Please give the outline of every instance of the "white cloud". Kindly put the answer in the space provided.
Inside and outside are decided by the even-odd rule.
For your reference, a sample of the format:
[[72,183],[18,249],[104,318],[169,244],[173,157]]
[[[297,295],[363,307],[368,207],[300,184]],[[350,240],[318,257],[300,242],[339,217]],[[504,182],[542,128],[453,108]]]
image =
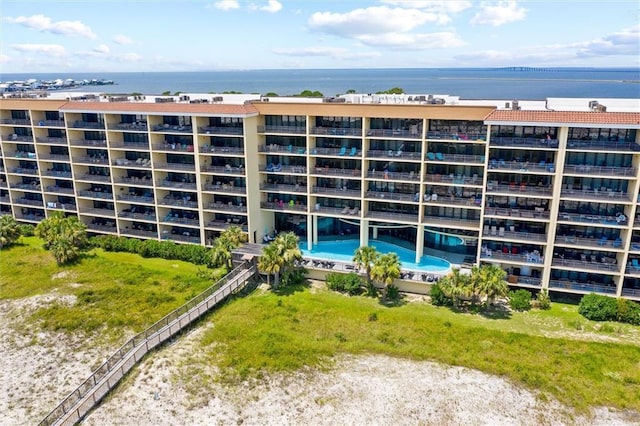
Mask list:
[[112,55],[113,56],[109,57],[117,61],[126,62],[139,62],[143,60],[143,56],[137,53],[126,53],[122,54]]
[[382,0],[381,3],[408,8],[422,9],[438,13],[459,13],[472,7],[472,2],[464,0]]
[[14,44],[10,46],[16,50],[20,52],[27,53],[35,53],[52,56],[63,56],[67,53],[63,46],[55,44]]
[[5,18],[5,22],[19,24],[29,28],[35,29],[39,31],[69,36],[78,36],[93,39],[97,37],[89,27],[80,21],[61,21],[53,22],[49,17],[39,14],[28,17],[24,16],[14,17],[16,18],[10,17]]
[[125,35],[119,34],[115,35],[114,35],[112,39],[114,43],[121,45],[128,45],[133,43],[133,40],[129,37]]
[[10,62],[12,58],[9,56],[4,54],[0,54],[0,63],[8,63]]
[[110,52],[110,48],[105,44],[101,44],[93,49],[94,52],[102,54],[107,54]]
[[317,12],[312,15],[308,23],[311,29],[335,35],[346,37],[351,37],[362,34],[376,34],[394,32],[408,32],[420,25],[427,23],[438,23],[441,18],[436,14],[424,12],[416,9],[390,8],[384,6],[380,7],[371,7],[364,9],[356,9],[346,13]]
[[372,34],[359,36],[358,40],[367,45],[383,47],[392,47],[396,50],[416,50],[450,48],[455,48],[467,45],[464,41],[460,39],[456,33],[450,32],[440,32],[436,33],[409,34],[407,33],[392,33],[376,35]]
[[578,56],[586,57],[591,56],[629,55],[637,57],[640,50],[640,25],[614,33],[592,41],[587,42],[580,46],[577,52]]
[[348,49],[339,47],[314,46],[299,48],[292,48],[288,49],[284,48],[275,48],[271,50],[278,55],[296,57],[328,57],[338,59],[348,59],[352,60],[357,59],[380,57],[382,55],[378,52],[352,52]]
[[240,8],[239,4],[237,0],[222,0],[217,2],[213,3],[212,7],[213,7],[220,10],[227,11]]
[[282,5],[279,1],[275,0],[268,0],[268,4],[264,6],[260,7],[260,10],[271,13],[275,13],[281,10],[282,9]]
[[519,6],[515,0],[509,0],[496,3],[490,3],[484,2],[480,4],[480,9],[470,21],[473,24],[487,24],[496,27],[512,22],[523,20],[526,16],[528,10]]

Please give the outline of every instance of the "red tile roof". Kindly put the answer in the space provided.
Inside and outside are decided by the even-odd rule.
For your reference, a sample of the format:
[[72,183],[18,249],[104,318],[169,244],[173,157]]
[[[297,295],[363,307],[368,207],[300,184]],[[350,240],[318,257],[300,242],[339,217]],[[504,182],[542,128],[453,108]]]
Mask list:
[[80,111],[113,112],[152,113],[186,114],[229,115],[254,115],[258,114],[258,110],[251,104],[201,104],[179,103],[158,103],[124,102],[77,102],[71,101],[63,105],[60,109],[62,111]]
[[495,110],[485,117],[485,122],[516,122],[539,123],[556,123],[579,124],[608,125],[640,125],[640,112],[591,112],[585,111],[581,112],[559,111],[537,111],[515,110]]

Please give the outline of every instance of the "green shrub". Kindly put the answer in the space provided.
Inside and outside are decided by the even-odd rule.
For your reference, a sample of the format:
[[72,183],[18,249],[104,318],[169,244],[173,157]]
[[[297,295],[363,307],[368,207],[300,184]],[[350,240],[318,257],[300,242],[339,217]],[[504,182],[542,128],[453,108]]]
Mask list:
[[627,323],[634,325],[640,325],[640,305],[632,301],[620,297],[617,301],[617,321]]
[[509,292],[509,306],[513,309],[517,311],[525,311],[531,309],[531,294],[528,290],[524,289],[520,289]]
[[579,304],[578,312],[584,317],[590,320],[599,321],[616,321],[618,314],[618,304],[617,300],[611,297],[591,293],[582,297]]
[[535,307],[542,310],[547,310],[551,309],[551,300],[549,296],[548,292],[546,289],[542,289],[536,296]]
[[400,299],[401,295],[398,287],[392,284],[391,284],[387,286],[387,291],[386,295],[389,300],[396,301]]
[[431,285],[429,296],[430,294],[431,303],[436,306],[450,306],[452,303],[452,299],[446,295],[442,289],[441,284],[435,283]]
[[304,283],[306,278],[306,273],[307,273],[306,269],[302,268],[297,268],[285,271],[281,276],[280,285],[283,286],[299,285]]
[[19,224],[19,229],[21,236],[27,237],[34,236],[34,232],[35,228],[34,225],[28,224],[21,224],[20,226]]
[[353,272],[346,274],[332,272],[327,275],[326,280],[327,286],[330,290],[348,294],[351,295],[361,294],[363,282],[361,277],[357,274]]

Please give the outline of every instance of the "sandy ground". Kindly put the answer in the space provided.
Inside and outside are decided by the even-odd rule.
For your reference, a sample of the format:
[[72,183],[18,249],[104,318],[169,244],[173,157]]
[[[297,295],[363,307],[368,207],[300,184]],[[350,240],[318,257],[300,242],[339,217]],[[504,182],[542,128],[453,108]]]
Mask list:
[[[597,409],[589,416],[575,414],[555,401],[541,400],[534,394],[502,379],[469,369],[376,356],[340,357],[328,369],[300,371],[294,374],[274,375],[263,380],[225,386],[209,379],[216,373],[214,365],[203,370],[199,365],[197,376],[193,377],[193,362],[198,363],[197,345],[204,328],[199,328],[147,358],[124,383],[84,420],[89,425],[380,425],[640,425],[640,416],[636,413]],[[80,384],[113,349],[96,347],[60,335],[31,330],[21,325],[21,318],[37,306],[52,302],[56,295],[0,302],[0,357],[2,364],[0,371],[0,425],[36,424],[71,391]],[[72,304],[74,299],[62,299]]]

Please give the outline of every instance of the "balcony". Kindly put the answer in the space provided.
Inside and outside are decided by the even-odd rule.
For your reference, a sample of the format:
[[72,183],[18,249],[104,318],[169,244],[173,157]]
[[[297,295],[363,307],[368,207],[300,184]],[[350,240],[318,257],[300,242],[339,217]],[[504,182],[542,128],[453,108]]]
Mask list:
[[35,160],[36,156],[35,152],[21,151],[15,151],[13,152],[7,152],[5,155],[6,158],[23,158]]
[[0,120],[0,124],[16,125],[23,126],[30,126],[32,121],[28,118],[24,119],[2,119]]
[[97,224],[89,223],[91,224],[87,224],[87,230],[90,232],[100,232],[113,234],[117,233],[117,228],[114,223],[114,225],[107,225]]
[[67,145],[67,141],[66,137],[36,137],[36,141],[39,143],[49,144],[56,145]]
[[422,135],[417,128],[409,130],[405,130],[379,129],[370,129],[366,132],[368,137],[383,137],[398,138],[417,139],[421,139]]
[[231,202],[225,203],[215,202],[211,202],[206,204],[205,208],[211,210],[216,210],[224,212],[233,211],[231,212],[246,213],[247,211],[247,207],[243,205],[235,205]]
[[108,146],[106,140],[91,140],[81,139],[79,140],[71,140],[70,143],[73,146],[78,146],[97,147],[104,147]]
[[105,128],[104,123],[96,122],[78,121],[74,121],[71,127],[75,128],[92,129],[103,129]]
[[202,172],[209,172],[221,174],[241,175],[245,175],[245,170],[243,166],[242,167],[238,166],[239,167],[229,165],[223,166],[210,166],[204,165],[200,168]]
[[152,196],[142,196],[136,195],[126,194],[124,195],[118,195],[117,198],[120,201],[124,201],[133,203],[154,204],[154,197]]
[[298,126],[284,126],[266,125],[264,126],[258,126],[258,133],[269,133],[290,134],[306,134],[306,127]]
[[183,182],[179,182],[166,180],[160,180],[156,182],[157,186],[161,187],[170,188],[179,188],[192,190],[196,190],[197,188],[196,183]]
[[616,217],[612,216],[579,214],[575,213],[560,212],[557,220],[565,222],[565,221],[592,224],[610,225],[625,226],[628,224],[628,220],[621,215]]
[[165,143],[163,144],[154,144],[153,149],[157,151],[182,152],[194,153],[194,145],[190,144],[171,143]]
[[13,200],[14,204],[21,205],[33,206],[42,207],[43,205],[43,200],[37,200],[21,197],[22,198],[17,198]]
[[146,239],[157,239],[158,235],[157,231],[147,231],[139,229],[125,229],[121,231],[122,236],[123,235],[132,236],[134,237]]
[[539,173],[555,173],[555,165],[552,163],[541,162],[535,163],[516,161],[490,160],[489,165],[489,170],[506,171],[514,172],[512,171]]
[[582,293],[592,293],[616,294],[616,287],[612,286],[605,286],[601,285],[584,283],[580,283],[572,281],[562,280],[549,280],[549,287],[551,290],[558,289],[564,289],[573,290]]
[[550,217],[550,212],[543,209],[545,208],[538,207],[533,210],[527,209],[513,209],[509,208],[489,207],[485,207],[485,215],[509,218],[514,218],[537,219],[548,220]]
[[640,146],[634,142],[616,141],[585,140],[578,139],[569,139],[567,143],[567,150],[593,150],[631,152],[636,152],[640,151]]
[[497,250],[487,250],[489,249],[481,251],[481,259],[486,260],[498,260],[513,263],[524,263],[528,264],[541,265],[544,261],[544,257],[536,253],[530,253],[516,254],[505,252]]
[[399,181],[407,181],[420,182],[420,176],[419,172],[412,171],[406,172],[396,172],[374,171],[369,171],[367,177],[370,178],[382,180]]
[[620,190],[620,192],[609,189],[603,190],[594,189],[580,190],[568,188],[563,188],[561,192],[561,197],[596,201],[603,202],[628,202],[632,201],[628,195]]
[[60,128],[65,126],[64,120],[40,120],[37,125],[41,127],[55,127]]
[[46,208],[49,209],[59,210],[66,211],[76,211],[78,206],[74,203],[69,203],[51,202],[47,202],[46,204]]
[[432,131],[428,131],[426,135],[427,139],[441,140],[464,141],[468,141],[472,142],[475,141],[484,142],[486,138],[486,134],[482,133],[464,133],[450,132]]
[[149,149],[149,143],[147,142],[136,142],[122,141],[124,142],[111,141],[110,144],[111,148],[121,148],[137,150],[143,150],[148,151]]
[[496,226],[485,226],[483,232],[484,238],[491,239],[495,237],[500,240],[517,240],[527,242],[535,242],[546,243],[547,239],[546,234],[540,234],[534,233],[513,231],[509,230],[505,230],[504,227],[499,228]]
[[12,134],[8,134],[3,137],[4,142],[5,141],[18,142],[16,141],[23,142],[33,142],[34,140],[32,135],[24,135]]
[[111,182],[111,177],[108,175],[84,174],[75,177],[79,180],[87,181],[100,182]]
[[[482,202],[481,198],[474,195],[466,196],[444,195],[439,195],[436,193],[430,194],[432,195],[426,194],[423,196],[423,200],[429,205],[456,206],[468,207],[472,207],[479,208]],[[414,201],[420,201],[417,200],[414,194]]]
[[38,175],[38,169],[36,168],[30,168],[14,167],[16,168],[12,168],[8,171],[11,173],[27,175]]
[[142,220],[143,221],[156,222],[156,215],[152,213],[136,212],[127,211],[123,210],[118,213],[119,218],[124,218],[133,219],[138,221]]
[[182,207],[186,208],[197,209],[198,207],[198,201],[191,201],[187,199],[177,198],[168,195],[158,201],[158,205],[169,206]]
[[[420,200],[419,193],[417,199],[416,198],[415,194],[408,194],[396,192],[380,191],[370,190],[366,192],[366,198],[373,199],[377,201],[390,201],[413,202],[419,202]],[[355,197],[360,197],[360,190],[356,191],[351,191],[357,194]]]
[[544,148],[558,149],[558,139],[548,139],[521,137],[514,137],[492,136],[490,140],[490,146],[511,147]]
[[343,128],[323,127],[319,126],[317,127],[312,127],[310,131],[312,135],[331,136],[349,136],[362,137],[362,128]]
[[72,158],[75,163],[82,164],[94,164],[106,165],[110,164],[108,158],[101,157],[97,156],[77,156]]
[[[365,215],[366,218],[375,219],[380,219],[389,221],[394,222],[401,222],[403,223],[408,222],[413,224],[418,223],[418,219],[419,217],[417,212],[414,214],[408,213],[404,213],[400,211],[396,212],[390,211],[383,211],[369,210]],[[357,216],[360,217],[359,213]]]
[[508,281],[509,285],[514,285],[528,287],[541,288],[541,279],[539,278],[524,276],[508,275]]
[[200,223],[199,219],[182,218],[174,216],[172,216],[168,214],[161,220],[166,223],[176,224],[193,227],[199,227]]
[[158,162],[153,164],[156,169],[172,170],[189,171],[195,171],[195,164],[185,163],[174,163]]
[[366,155],[371,158],[382,158],[386,159],[407,160],[421,161],[421,156],[419,152],[410,152],[402,150],[369,150]]
[[611,248],[616,249],[622,249],[622,240],[619,238],[612,240],[610,240],[605,237],[599,239],[595,238],[588,238],[573,236],[556,236],[555,240],[555,244],[560,245],[583,246],[591,247],[596,248],[603,248],[607,249]]
[[220,134],[239,135],[243,135],[243,127],[239,127],[217,126],[206,126],[199,128],[199,132],[205,134],[214,134],[218,135]]
[[[260,189],[264,191],[278,192],[291,193],[307,193],[307,185],[289,184],[282,184],[266,183],[260,185]],[[315,191],[316,186],[313,190]]]
[[232,226],[240,226],[243,232],[248,232],[248,228],[246,224],[241,222],[240,218],[236,218],[232,219],[230,218],[226,220],[213,220],[207,223],[206,228],[212,228],[218,230],[225,230]]
[[202,145],[199,149],[200,153],[204,153],[204,154],[208,153],[223,154],[240,155],[244,155],[244,147],[232,147],[222,146]]
[[200,236],[191,235],[191,233],[185,231],[184,233],[180,234],[165,234],[164,231],[161,238],[164,240],[169,240],[193,244],[200,244]]
[[88,208],[86,209],[80,209],[83,210],[79,213],[86,215],[101,216],[106,217],[110,217],[114,218],[115,216],[115,211],[110,209],[94,208]]
[[192,126],[178,125],[162,124],[152,126],[152,131],[156,132],[171,133],[192,133],[193,131]]
[[68,162],[70,161],[70,157],[67,153],[67,155],[61,154],[43,154],[39,155],[39,160],[45,160],[57,162]]
[[624,296],[631,297],[635,299],[640,299],[640,289],[636,288],[625,288],[623,287],[622,291],[622,295]]
[[58,194],[67,194],[72,195],[75,193],[74,192],[73,188],[69,188],[57,186],[48,186],[45,188],[45,192],[48,192]]
[[480,223],[479,219],[465,219],[450,217],[435,215],[425,215],[423,218],[422,223],[429,226],[452,227],[469,229],[478,230],[480,227]]
[[226,193],[239,194],[245,195],[246,191],[246,187],[232,185],[225,183],[218,182],[214,184],[207,184],[203,185],[203,190],[205,191]]
[[130,123],[119,123],[109,124],[108,127],[111,130],[135,131],[148,131],[148,127],[147,123],[143,122],[134,122]]
[[564,166],[564,173],[567,174],[594,175],[618,177],[622,176],[627,177],[635,177],[636,173],[636,169],[632,167],[613,167],[603,166],[581,165],[567,165]]
[[458,175],[458,176],[451,174],[447,175],[430,173],[426,172],[424,178],[424,182],[435,183],[442,183],[458,185],[468,184],[471,185],[482,185],[483,176],[474,175],[470,177]]
[[279,164],[275,165],[271,163],[269,166],[261,167],[260,170],[262,172],[278,173],[293,174],[306,174],[307,170],[306,166],[283,166]]
[[121,177],[116,179],[116,182],[126,184],[137,186],[153,186],[153,182],[152,180],[148,178],[132,177]]
[[86,191],[79,191],[78,196],[90,198],[101,199],[109,200],[113,200],[113,193],[108,192]]
[[503,193],[511,195],[529,195],[549,197],[552,195],[552,187],[548,186],[530,186],[523,184],[517,185],[514,183],[508,185],[504,184],[498,184],[494,182],[487,182],[487,193]]
[[453,163],[462,163],[467,164],[471,163],[480,164],[484,164],[485,160],[485,155],[454,154],[448,154],[428,152],[425,156],[425,161],[431,161]]
[[612,263],[610,263],[616,259],[612,259],[605,262],[599,262],[595,260],[587,260],[565,259],[554,257],[552,261],[552,266],[563,267],[571,269],[579,269],[597,272],[612,272],[616,273],[620,271],[619,265]]
[[268,202],[261,202],[260,204],[261,208],[271,210],[285,211],[298,212],[307,212],[307,205],[301,204],[282,203]]

